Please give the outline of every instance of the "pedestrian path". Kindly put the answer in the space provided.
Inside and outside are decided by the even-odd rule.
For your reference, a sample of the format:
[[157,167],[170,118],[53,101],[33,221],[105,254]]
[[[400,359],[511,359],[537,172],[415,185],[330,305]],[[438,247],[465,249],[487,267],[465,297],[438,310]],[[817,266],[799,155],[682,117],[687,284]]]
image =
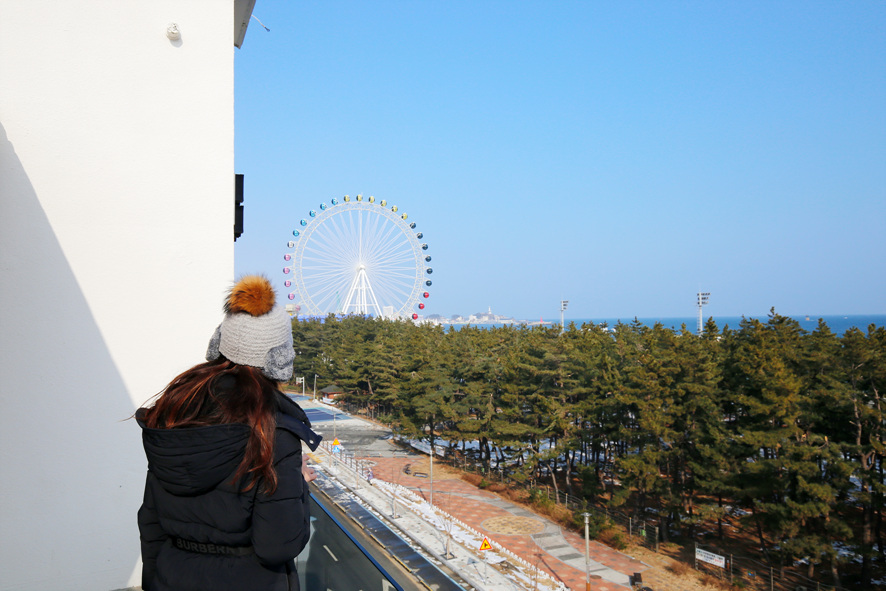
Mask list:
[[[556,523],[521,506],[452,476],[444,476],[438,471],[433,484],[434,504],[482,533],[486,534],[531,564],[536,564],[571,589],[585,589],[585,542],[582,536],[562,529]],[[624,590],[629,584],[629,575],[647,569],[647,565],[609,547],[592,540],[589,544],[589,569],[592,589],[602,591]],[[430,484],[427,478],[407,474],[403,469],[407,464],[416,465],[416,457],[366,457],[362,459],[374,462],[373,472],[376,477],[396,483],[418,492],[427,500],[430,495]]]
[[[562,591],[566,588],[536,573],[527,576],[526,571],[518,568],[504,569],[494,567],[498,563],[489,555],[480,558],[471,548],[479,545],[480,539],[473,544],[464,544],[464,537],[457,534],[450,538],[441,526],[439,515],[430,511],[427,503],[402,486],[396,495],[390,495],[392,485],[376,480],[370,483],[321,448],[317,452],[309,454],[323,475],[317,481],[324,492],[330,488],[322,481],[329,477],[344,489],[342,493],[333,495],[337,505],[348,512],[349,499],[370,510],[393,531],[397,532],[409,545],[455,573],[466,583],[465,589],[480,591],[513,591],[521,589],[537,589],[541,591]],[[400,560],[408,570],[431,589],[446,588],[432,583],[426,573],[414,571],[414,565],[421,561],[403,561],[396,547],[392,547],[394,557]],[[356,518],[355,522],[365,529],[367,525]],[[378,540],[386,539],[373,532]]]
[[[390,504],[390,494],[383,486],[384,482],[398,485],[428,502],[433,494],[433,505],[522,560],[525,572],[538,569],[569,590],[585,590],[585,542],[582,536],[562,529],[554,522],[523,507],[438,470],[431,489],[430,474],[426,471],[405,468],[420,465],[422,456],[378,457],[377,453],[356,458],[363,467],[372,471],[376,486],[351,476],[357,489],[367,502],[372,502],[372,495],[376,496],[375,503],[380,506]],[[649,568],[645,564],[595,541],[589,543],[589,577],[592,591],[625,591],[628,587],[628,575]],[[460,565],[455,561],[451,566],[474,575],[478,589],[513,589],[513,581],[507,584],[497,582],[483,562],[484,555],[475,548],[467,548],[475,556],[462,556]],[[438,533],[436,543],[440,547],[431,551],[440,559],[445,552],[445,536]],[[332,464],[332,457],[321,450],[314,458],[328,466]],[[345,477],[345,470],[329,470],[332,477]],[[527,588],[532,588],[536,583],[527,581]],[[486,569],[478,571],[478,564]],[[418,527],[413,524],[406,529]]]

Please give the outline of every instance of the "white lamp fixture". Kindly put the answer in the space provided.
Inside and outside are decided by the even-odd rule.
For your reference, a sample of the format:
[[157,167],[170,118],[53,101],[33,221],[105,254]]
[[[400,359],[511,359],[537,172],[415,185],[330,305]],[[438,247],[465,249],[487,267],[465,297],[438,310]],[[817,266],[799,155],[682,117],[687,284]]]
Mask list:
[[181,34],[177,24],[175,23],[170,23],[167,27],[166,31],[166,35],[169,40],[173,41],[177,41],[181,39]]

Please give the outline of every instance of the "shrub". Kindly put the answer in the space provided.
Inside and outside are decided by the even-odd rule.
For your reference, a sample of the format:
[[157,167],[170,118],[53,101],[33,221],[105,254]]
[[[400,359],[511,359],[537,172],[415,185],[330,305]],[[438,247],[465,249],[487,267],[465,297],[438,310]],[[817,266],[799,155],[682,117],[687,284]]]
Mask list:
[[[623,550],[627,548],[627,544],[624,532],[606,516],[595,512],[590,512],[588,522],[588,532],[589,538],[596,540],[618,550]],[[572,513],[569,525],[578,531],[583,533],[584,527],[584,517],[581,512],[577,511]]]
[[733,586],[729,582],[719,578],[710,574],[705,573],[698,579],[704,584],[713,587],[723,589],[729,589]]
[[534,506],[540,509],[545,509],[553,505],[553,502],[545,492],[539,489],[532,489],[529,494],[529,502]]
[[624,533],[619,529],[613,526],[609,526],[601,530],[595,539],[606,545],[618,550],[624,550],[628,547],[624,537]]
[[683,576],[689,573],[690,569],[689,565],[683,562],[674,562],[667,566],[667,570],[679,576]]
[[462,473],[462,479],[470,484],[475,486],[479,486],[480,482],[484,480],[482,476],[478,474],[472,473]]
[[[590,512],[588,522],[589,538],[596,539],[600,532],[604,529],[611,526],[609,520],[604,516],[595,512]],[[584,530],[584,515],[577,511],[573,513],[572,526],[582,533]]]
[[499,494],[513,501],[524,504],[529,504],[530,493],[525,489],[518,487],[505,487],[503,491]]

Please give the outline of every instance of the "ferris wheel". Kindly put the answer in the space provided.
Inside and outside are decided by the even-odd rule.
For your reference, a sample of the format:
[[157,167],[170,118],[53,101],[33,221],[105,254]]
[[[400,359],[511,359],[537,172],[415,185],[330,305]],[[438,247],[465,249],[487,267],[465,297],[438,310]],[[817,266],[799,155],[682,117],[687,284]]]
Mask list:
[[408,222],[408,215],[398,211],[397,205],[389,206],[386,201],[358,195],[353,199],[346,195],[340,200],[335,199],[319,204],[319,210],[311,210],[306,218],[300,220],[288,244],[290,251],[283,256],[288,265],[282,270],[286,276],[284,284],[290,291],[287,298],[294,302],[292,312],[308,315],[359,314],[388,318],[419,318],[419,310],[424,310],[433,271],[427,243],[422,242],[423,234],[416,231],[416,222]]

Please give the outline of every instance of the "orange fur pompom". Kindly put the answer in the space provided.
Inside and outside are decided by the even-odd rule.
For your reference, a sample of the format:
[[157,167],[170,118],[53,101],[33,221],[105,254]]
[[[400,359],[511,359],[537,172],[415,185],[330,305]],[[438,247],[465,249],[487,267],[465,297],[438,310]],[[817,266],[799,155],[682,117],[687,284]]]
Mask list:
[[245,312],[253,316],[261,316],[271,311],[275,303],[275,293],[268,279],[264,277],[255,275],[242,277],[232,288],[225,304],[225,313]]

